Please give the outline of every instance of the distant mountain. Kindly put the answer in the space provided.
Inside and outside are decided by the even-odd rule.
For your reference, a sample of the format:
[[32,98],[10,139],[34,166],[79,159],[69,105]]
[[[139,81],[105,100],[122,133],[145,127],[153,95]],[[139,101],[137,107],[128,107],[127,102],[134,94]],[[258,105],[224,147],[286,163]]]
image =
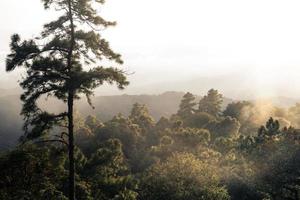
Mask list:
[[145,104],[149,109],[150,113],[154,118],[158,120],[162,115],[167,117],[175,113],[176,113],[181,99],[184,94],[183,92],[166,92],[159,95],[131,95],[109,96],[101,96],[93,98],[93,103],[95,107],[94,111],[84,100],[82,100],[76,104],[76,108],[80,113],[84,115],[93,114],[100,118],[101,120],[105,121],[111,119],[115,114],[121,113],[127,116],[130,112],[132,105],[135,103]]

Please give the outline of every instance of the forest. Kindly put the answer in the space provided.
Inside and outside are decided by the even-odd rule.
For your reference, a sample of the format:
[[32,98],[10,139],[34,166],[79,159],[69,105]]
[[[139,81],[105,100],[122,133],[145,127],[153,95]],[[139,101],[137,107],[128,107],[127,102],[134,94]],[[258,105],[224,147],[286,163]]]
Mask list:
[[[224,111],[221,106],[223,97],[218,91],[212,89],[197,103],[193,94],[187,93],[183,96],[178,111],[169,118],[163,117],[157,121],[150,115],[147,106],[137,103],[133,105],[130,115],[126,117],[120,113],[104,123],[94,116],[82,117],[76,112],[74,130],[76,141],[75,159],[76,165],[76,199],[110,199],[151,200],[170,199],[174,200],[191,199],[216,200],[220,199],[247,200],[270,199],[299,199],[300,130],[292,127],[290,123],[298,128],[300,105],[296,105],[288,110],[272,107],[269,119],[261,125],[262,108],[248,101],[238,101],[228,104]],[[0,161],[0,171],[1,175],[0,186],[0,199],[67,199],[67,172],[68,160],[66,156],[67,151],[62,144],[40,144],[28,143],[2,153]]]
[[[202,97],[191,92],[177,93],[168,92],[161,95],[95,97],[95,90],[99,87],[111,86],[123,91],[131,83],[128,77],[132,74],[123,68],[123,57],[112,49],[110,44],[102,35],[103,30],[116,26],[116,22],[107,20],[99,14],[105,0],[41,0],[44,9],[55,11],[55,19],[45,24],[38,36],[27,38],[17,34],[11,35],[9,47],[5,62],[6,73],[21,72],[21,77],[18,82],[21,88],[20,102],[16,101],[14,96],[1,96],[0,107],[0,178],[0,199],[7,200],[300,200],[300,103],[282,107],[267,101],[251,100],[236,100],[227,98],[217,88],[208,90]],[[13,115],[20,110],[20,115]],[[22,123],[22,129],[17,129]]]

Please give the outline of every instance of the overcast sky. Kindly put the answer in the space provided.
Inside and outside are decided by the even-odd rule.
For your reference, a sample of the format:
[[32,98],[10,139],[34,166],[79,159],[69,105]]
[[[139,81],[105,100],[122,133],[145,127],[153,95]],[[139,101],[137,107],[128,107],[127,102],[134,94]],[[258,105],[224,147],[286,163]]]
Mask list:
[[[226,96],[248,98],[254,96],[288,96],[300,98],[300,1],[291,0],[183,0],[108,0],[106,5],[101,8],[101,14],[107,18],[118,22],[118,26],[107,30],[103,33],[116,51],[121,53],[125,61],[124,68],[135,73],[129,77],[131,84],[128,89],[119,93],[158,93],[168,90],[190,91],[202,95],[206,89],[213,87],[223,92]],[[1,24],[0,43],[1,88],[5,88],[4,82],[18,79],[17,73],[6,74],[4,59],[8,52],[9,38],[12,33],[19,33],[26,38],[36,36],[41,30],[41,26],[56,14],[44,11],[40,0],[0,0],[0,20]],[[118,94],[117,90],[110,88],[97,90],[103,94]],[[8,86],[13,87],[14,83]]]

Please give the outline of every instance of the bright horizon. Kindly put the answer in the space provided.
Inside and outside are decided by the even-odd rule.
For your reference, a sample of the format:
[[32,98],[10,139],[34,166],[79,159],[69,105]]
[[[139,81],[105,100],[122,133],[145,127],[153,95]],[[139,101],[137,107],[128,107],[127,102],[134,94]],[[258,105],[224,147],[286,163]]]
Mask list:
[[[122,94],[159,93],[170,90],[183,91],[190,91],[197,94],[203,94],[210,88],[216,88],[226,96],[234,98],[243,98],[277,96],[286,96],[299,98],[300,81],[298,77],[300,73],[300,28],[299,23],[300,15],[298,11],[300,7],[300,2],[293,0],[286,1],[258,0],[250,1],[230,0],[226,1],[218,0],[207,1],[191,0],[182,1],[176,0],[107,0],[106,4],[101,9],[101,14],[107,18],[118,22],[117,26],[104,31],[103,36],[108,39],[115,51],[121,53],[125,62],[124,69],[135,73],[129,76],[131,84],[125,91],[118,91],[112,87],[106,87],[98,90],[98,94]],[[18,33],[25,38],[36,36],[42,29],[42,25],[50,20],[55,14],[44,11],[41,2],[37,0],[11,0],[0,2],[0,7],[5,11],[0,13],[2,30],[0,34],[0,59],[1,71],[0,78],[1,88],[7,87],[6,82],[14,80],[8,87],[17,87],[16,81],[20,75],[5,72],[5,56],[9,51],[9,44],[10,36],[14,33]]]

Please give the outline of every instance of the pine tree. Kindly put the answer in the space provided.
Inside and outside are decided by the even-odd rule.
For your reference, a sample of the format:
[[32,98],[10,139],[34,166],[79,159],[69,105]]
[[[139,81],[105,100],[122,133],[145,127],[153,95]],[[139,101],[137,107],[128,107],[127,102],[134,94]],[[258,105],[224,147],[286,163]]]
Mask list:
[[137,185],[135,180],[130,174],[125,158],[122,151],[122,143],[117,139],[110,139],[101,144],[99,148],[92,154],[86,165],[84,170],[85,174],[84,175],[91,184],[92,193],[95,200],[102,199],[104,200],[109,199],[136,200],[137,194],[135,191],[137,189]]
[[[81,93],[86,96],[89,104],[91,105],[91,95],[94,95],[92,90],[106,82],[111,84],[116,83],[120,89],[123,89],[128,83],[124,72],[114,67],[106,68],[102,66],[97,66],[97,61],[106,60],[111,61],[117,65],[122,64],[121,56],[110,49],[109,43],[97,32],[100,30],[114,25],[117,23],[108,21],[98,15],[94,5],[103,4],[105,0],[42,0],[45,9],[55,8],[62,15],[56,20],[44,25],[44,29],[39,37],[33,39],[21,41],[20,36],[16,34],[12,36],[10,45],[11,53],[7,56],[6,67],[7,71],[11,71],[20,66],[25,67],[27,74],[20,84],[24,91],[21,97],[23,104],[22,114],[24,115],[25,122],[24,127],[25,133],[22,139],[23,141],[32,140],[43,140],[43,142],[60,142],[67,145],[69,153],[69,200],[75,200],[75,177],[73,119],[73,105],[75,100],[80,98]],[[37,100],[44,96],[51,96],[61,100],[67,104],[67,108],[66,112],[56,114],[47,112],[40,109],[37,104]],[[53,136],[49,132],[54,126],[59,124],[63,120],[67,120],[68,124],[68,132]]]
[[155,122],[153,118],[150,114],[148,109],[145,105],[137,103],[134,104],[129,117],[132,121],[133,123],[137,124],[145,131],[146,131],[152,128],[155,124]]
[[183,118],[184,119],[190,116],[194,113],[194,108],[196,104],[194,101],[195,101],[195,97],[192,93],[188,92],[183,96],[183,97],[180,104],[179,109],[177,113],[177,115]]
[[280,133],[280,125],[278,120],[274,120],[272,117],[267,121],[265,126],[261,126],[259,130],[258,131],[258,136],[262,137],[267,136],[272,136],[276,135]]
[[221,107],[223,102],[223,98],[222,94],[219,94],[217,90],[211,89],[210,89],[206,95],[201,99],[199,103],[199,107],[198,111],[201,112],[205,112],[212,115],[216,117],[220,115],[221,111]]

